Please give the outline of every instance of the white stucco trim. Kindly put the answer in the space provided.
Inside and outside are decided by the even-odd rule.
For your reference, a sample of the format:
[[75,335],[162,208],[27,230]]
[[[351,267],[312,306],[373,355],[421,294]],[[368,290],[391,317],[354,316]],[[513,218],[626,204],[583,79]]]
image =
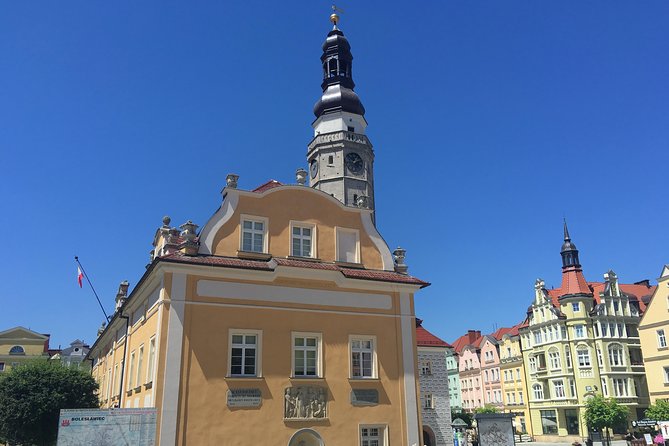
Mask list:
[[211,255],[213,252],[213,241],[218,231],[233,215],[239,200],[239,195],[236,189],[229,190],[221,206],[205,225],[201,231],[199,236],[200,242],[199,254],[204,254]]
[[392,299],[390,295],[309,289],[271,285],[265,285],[204,280],[199,280],[197,284],[197,295],[202,296],[220,298],[287,303],[306,305],[319,305],[341,307],[364,308],[382,310],[388,310],[392,308]]
[[[160,345],[162,334],[162,326],[163,316],[165,313],[165,303],[166,299],[165,294],[164,281],[161,280],[161,284],[160,293],[158,301],[159,305],[157,327],[155,336],[155,349],[156,347],[153,369],[152,383],[156,384],[157,370],[161,360],[160,355]],[[155,385],[151,394],[150,404],[154,408],[156,404],[156,395],[157,391]]]
[[418,445],[420,437],[419,433],[418,412],[418,405],[416,389],[416,385],[413,337],[412,335],[414,322],[410,304],[410,295],[406,293],[400,293],[400,317],[402,344],[402,352],[404,376],[405,411],[407,426],[407,445]]
[[206,271],[207,277],[234,280],[254,281],[272,283],[279,278],[289,278],[326,281],[333,282],[337,287],[361,290],[379,291],[388,293],[399,292],[415,293],[421,288],[419,284],[391,282],[386,282],[345,277],[339,270],[324,270],[277,265],[274,271],[268,270],[256,270],[236,268],[214,267],[207,265],[198,265],[181,263],[161,262],[156,266],[165,273],[183,273],[195,275],[202,275]]
[[383,269],[387,271],[394,271],[394,263],[393,258],[388,246],[374,225],[372,219],[372,212],[367,213],[362,213],[361,218],[364,228],[381,255],[382,261]]
[[186,274],[174,274],[172,280],[172,287],[170,295],[170,305],[167,335],[165,371],[160,429],[160,445],[175,445],[176,441],[181,367],[183,339],[183,326],[186,290]]
[[313,309],[263,305],[254,305],[250,308],[248,304],[237,304],[218,302],[208,302],[188,301],[185,305],[217,306],[221,307],[250,309],[249,308],[266,310],[287,311],[293,313],[301,312],[308,313],[322,313],[353,316],[372,316],[390,318],[396,319],[401,317],[395,314],[377,313],[358,311],[350,311],[323,309]]

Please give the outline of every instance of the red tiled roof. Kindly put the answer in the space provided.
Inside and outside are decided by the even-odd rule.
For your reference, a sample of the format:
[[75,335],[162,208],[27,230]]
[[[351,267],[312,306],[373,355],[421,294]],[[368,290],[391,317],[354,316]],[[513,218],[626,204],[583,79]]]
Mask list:
[[161,260],[174,261],[182,263],[188,263],[226,267],[248,269],[265,270],[269,271],[273,270],[267,262],[263,260],[253,260],[241,259],[234,257],[204,256],[186,256],[179,252],[175,252],[166,256],[160,257]]
[[265,192],[267,190],[277,187],[281,186],[284,184],[276,180],[272,179],[257,187],[256,189],[252,190],[252,192],[259,193]]
[[[620,290],[631,297],[633,301],[638,301],[641,313],[645,311],[646,305],[641,299],[645,296],[652,295],[657,286],[647,286],[643,284],[625,284],[619,283]],[[574,294],[575,287],[570,285],[573,278],[565,279],[564,275],[572,274],[570,271],[563,274],[563,287],[555,289],[547,290],[548,293],[554,306],[559,308],[559,297],[568,294]],[[585,283],[588,291],[578,291],[588,294],[593,294],[594,299],[597,304],[601,303],[599,293],[604,291],[606,287],[606,282],[585,282],[582,273],[579,273],[584,282],[577,285],[578,289],[583,290],[583,283]],[[563,288],[567,281],[567,293]],[[576,277],[576,280],[580,282],[582,280]]]
[[434,347],[446,347],[444,348],[452,347],[451,345],[437,337],[421,326],[416,326],[416,342],[417,346]]
[[[468,345],[472,345],[477,349],[483,338],[481,335],[480,331],[471,332],[471,331],[455,340],[452,345],[456,352],[459,353]],[[473,343],[472,341],[470,338],[473,338]]]
[[303,268],[337,271],[341,272],[345,277],[357,279],[410,284],[418,285],[422,288],[431,284],[411,276],[391,271],[385,271],[349,268],[330,263],[280,258],[272,258],[269,260],[251,260],[232,257],[210,256],[186,256],[179,252],[164,256],[159,259],[171,262],[199,264],[235,268],[250,269],[272,271],[278,266],[298,267]]
[[490,335],[492,337],[497,341],[501,340],[504,335],[508,333],[512,330],[512,327],[502,327],[497,330]]

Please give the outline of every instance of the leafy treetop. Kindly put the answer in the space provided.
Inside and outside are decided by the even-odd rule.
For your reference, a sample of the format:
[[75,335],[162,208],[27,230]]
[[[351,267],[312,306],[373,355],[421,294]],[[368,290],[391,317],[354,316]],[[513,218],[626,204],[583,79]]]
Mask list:
[[97,393],[98,385],[90,374],[82,370],[66,366],[54,361],[32,361],[11,369],[0,376],[0,443],[28,445],[53,445],[56,441],[60,409],[83,408],[99,408]]

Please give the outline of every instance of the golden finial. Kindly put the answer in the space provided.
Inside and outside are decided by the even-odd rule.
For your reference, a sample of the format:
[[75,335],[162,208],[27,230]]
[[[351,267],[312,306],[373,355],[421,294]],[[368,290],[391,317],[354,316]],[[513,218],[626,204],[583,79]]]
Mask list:
[[330,17],[330,20],[333,24],[336,29],[340,16],[336,13],[338,12],[343,13],[341,12],[345,12],[339,8],[335,5],[332,5],[332,8],[333,12]]

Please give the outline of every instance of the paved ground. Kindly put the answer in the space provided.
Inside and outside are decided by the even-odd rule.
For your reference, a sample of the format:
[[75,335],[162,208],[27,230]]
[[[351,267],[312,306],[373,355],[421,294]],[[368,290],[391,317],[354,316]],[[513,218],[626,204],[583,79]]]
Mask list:
[[[572,443],[555,443],[533,442],[529,443],[517,443],[517,446],[526,446],[524,445],[531,446],[568,446]],[[627,442],[624,440],[620,440],[616,441],[611,441],[611,446],[626,446]],[[601,446],[601,442],[594,442],[593,446]]]

